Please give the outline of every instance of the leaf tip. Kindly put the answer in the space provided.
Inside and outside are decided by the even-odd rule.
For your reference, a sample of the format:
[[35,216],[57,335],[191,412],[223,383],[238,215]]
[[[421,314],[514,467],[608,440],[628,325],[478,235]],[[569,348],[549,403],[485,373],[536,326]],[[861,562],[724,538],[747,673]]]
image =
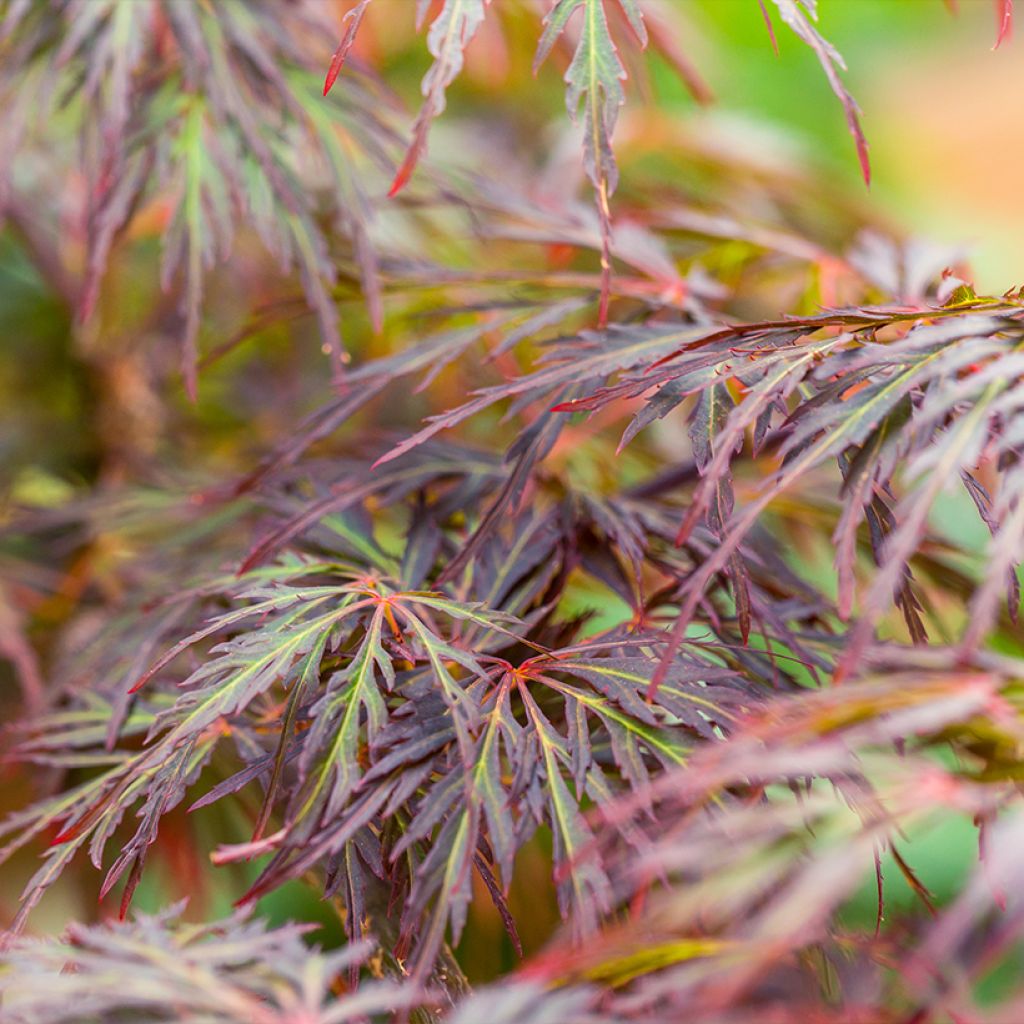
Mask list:
[[394,178],[387,194],[387,198],[394,198],[406,185],[411,175],[411,168],[407,168],[403,165]]
[[857,153],[865,186],[870,189],[872,176],[870,160],[867,141],[862,134],[858,134],[856,138],[856,143]]
[[1009,38],[1012,32],[1013,22],[1013,0],[996,0],[997,18],[997,35],[993,50],[998,49],[1003,41]]

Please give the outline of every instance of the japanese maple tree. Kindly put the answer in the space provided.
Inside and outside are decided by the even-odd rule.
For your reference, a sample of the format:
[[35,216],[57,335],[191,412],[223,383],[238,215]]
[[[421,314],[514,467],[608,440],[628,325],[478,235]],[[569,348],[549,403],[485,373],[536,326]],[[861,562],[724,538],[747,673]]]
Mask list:
[[[78,485],[45,502],[12,488],[3,510],[0,648],[21,686],[7,734],[7,769],[27,792],[0,827],[9,872],[36,855],[2,953],[0,1019],[20,1022],[445,1020],[453,1023],[1011,1021],[1024,1012],[1020,774],[1024,768],[1024,668],[1017,564],[1024,549],[1024,292],[980,296],[948,254],[916,245],[811,171],[766,165],[684,132],[659,137],[659,162],[615,160],[618,113],[651,53],[703,104],[713,97],[687,54],[687,5],[641,0],[356,0],[5,0],[0,4],[1,200],[12,245],[52,304],[91,395],[96,441]],[[564,99],[577,150],[444,113],[476,42],[499,75]],[[820,32],[815,0],[764,1],[765,47],[794,35],[816,55],[853,139],[850,157],[870,180],[868,147],[839,53]],[[939,899],[918,875],[906,840],[956,818],[977,829],[978,864],[955,892]],[[62,938],[28,938],[39,901],[84,861],[96,868],[101,920],[70,923]],[[426,33],[421,108],[411,114],[382,70],[390,18]],[[136,915],[131,903],[162,862],[192,903]],[[312,890],[335,927],[306,942],[317,923],[267,900]],[[998,0],[997,42],[1010,36],[1012,0]],[[993,996],[984,979],[1009,968],[1012,978]],[[886,903],[895,876],[915,901]],[[941,529],[944,508],[972,527]],[[866,884],[877,909],[857,915]],[[239,905],[224,917],[213,892]]]

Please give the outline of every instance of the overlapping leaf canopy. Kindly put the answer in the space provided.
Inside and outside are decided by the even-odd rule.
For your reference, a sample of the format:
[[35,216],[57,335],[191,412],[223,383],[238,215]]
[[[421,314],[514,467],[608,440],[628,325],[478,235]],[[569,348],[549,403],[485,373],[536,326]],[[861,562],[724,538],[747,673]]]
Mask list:
[[[353,54],[370,0],[348,11],[333,61],[319,21],[301,4],[68,3],[4,7],[16,125],[25,125],[44,81],[77,109],[87,157],[88,256],[77,294],[89,314],[110,252],[142,204],[165,203],[164,278],[182,277],[186,378],[194,383],[205,269],[227,253],[236,221],[246,220],[286,266],[297,265],[304,297],[259,304],[213,359],[309,304],[340,370],[339,281],[357,280],[383,342],[367,339],[297,426],[231,478],[194,472],[184,457],[156,481],[172,498],[122,487],[45,516],[16,510],[8,527],[19,590],[39,604],[67,597],[39,565],[100,541],[124,555],[52,657],[53,707],[11,729],[13,758],[51,771],[58,784],[0,824],[4,860],[42,837],[50,843],[26,888],[16,929],[79,852],[91,859],[126,912],[149,856],[190,811],[226,808],[213,863],[258,866],[239,899],[247,905],[293,881],[311,881],[339,909],[351,941],[376,940],[385,959],[321,961],[232,922],[229,955],[217,961],[221,932],[153,924],[78,933],[98,1016],[154,1004],[113,992],[100,975],[137,958],[124,943],[153,943],[184,966],[214,950],[213,974],[181,999],[189,1013],[232,1013],[266,991],[324,1022],[419,1004],[426,1015],[463,994],[453,949],[484,898],[520,947],[511,897],[523,858],[541,852],[566,929],[512,978],[450,1010],[453,1022],[676,1020],[683,1009],[699,1021],[984,1019],[972,986],[1021,937],[1014,860],[1021,734],[1017,564],[1024,542],[1020,463],[1024,309],[1020,293],[978,297],[949,260],[889,237],[806,180],[737,165],[703,141],[679,143],[675,155],[708,170],[716,191],[639,189],[614,221],[609,200],[620,181],[611,146],[629,60],[616,46],[654,44],[689,77],[664,11],[632,0],[561,0],[539,14],[537,66],[563,53],[569,113],[583,130],[583,164],[598,204],[433,166],[405,193],[472,41],[501,5],[469,0],[416,5],[432,61],[404,157],[390,93]],[[977,823],[985,854],[977,878],[939,909],[903,853],[902,833],[954,812]],[[775,0],[780,18],[814,49],[844,107],[867,176],[866,148],[838,54],[818,33],[810,0]],[[884,920],[883,862],[893,866],[936,917]],[[328,998],[325,977],[364,972],[411,974],[409,987]],[[843,914],[872,867],[879,877],[878,921],[858,929]],[[48,969],[69,951],[17,945],[6,963]],[[389,216],[435,252],[416,257],[372,221]],[[14,988],[16,1004],[63,1021],[55,1001]],[[757,220],[738,210],[728,182],[757,197]],[[447,260],[449,238],[465,230],[467,258]],[[802,204],[811,194],[830,212],[822,224]],[[169,978],[160,959],[147,976],[161,993]],[[204,1006],[210,984],[231,1004]],[[793,296],[792,316],[778,315],[778,295]]]

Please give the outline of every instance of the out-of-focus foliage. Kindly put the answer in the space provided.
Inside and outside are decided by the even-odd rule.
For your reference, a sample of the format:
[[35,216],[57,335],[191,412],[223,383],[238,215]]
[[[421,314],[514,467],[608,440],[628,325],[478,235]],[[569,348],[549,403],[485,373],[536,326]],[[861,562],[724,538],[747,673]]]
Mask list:
[[[342,1021],[395,1013],[458,1022],[1005,1020],[1024,998],[1019,982],[992,987],[1021,949],[1017,867],[1023,665],[1020,639],[1022,294],[978,295],[955,256],[906,238],[809,169],[778,162],[640,107],[629,147],[612,148],[628,86],[647,94],[646,59],[672,69],[696,102],[712,98],[689,55],[686,8],[634,0],[359,3],[12,0],[1,6],[5,260],[17,277],[10,331],[34,331],[57,359],[61,431],[34,453],[43,428],[19,417],[3,511],[0,652],[12,668],[7,766],[37,790],[0,824],[0,858],[25,881],[0,975],[12,1020],[125,1019]],[[86,861],[101,896],[154,903],[154,869],[193,893],[192,916],[213,919],[217,897],[290,922],[315,916],[298,893],[321,893],[321,939],[350,953],[307,953],[294,928],[139,917],[136,924],[74,925],[65,943],[17,940]],[[978,832],[978,870],[946,896],[931,894],[905,839],[956,819]],[[868,177],[859,113],[810,0],[764,4],[768,48],[780,23],[808,45],[838,98]],[[461,116],[445,106],[488,77],[505,94]],[[418,115],[390,88],[426,66]],[[395,53],[414,21],[427,35],[422,60]],[[997,5],[999,42],[1007,38],[1011,4]],[[895,876],[916,902],[891,898]]]
[[4,1021],[28,1024],[96,1024],[130,1019],[139,1023],[189,1020],[228,1024],[244,1020],[259,1024],[283,1024],[300,1020],[313,1024],[338,1024],[385,1020],[395,1011],[413,1008],[417,999],[412,989],[384,981],[366,981],[355,991],[346,991],[345,977],[372,961],[373,949],[365,945],[324,954],[313,952],[302,941],[301,925],[268,930],[264,924],[235,918],[206,925],[184,925],[173,911],[154,917],[142,916],[134,922],[91,927],[74,924],[63,940],[19,940],[2,954],[3,973],[0,977]]

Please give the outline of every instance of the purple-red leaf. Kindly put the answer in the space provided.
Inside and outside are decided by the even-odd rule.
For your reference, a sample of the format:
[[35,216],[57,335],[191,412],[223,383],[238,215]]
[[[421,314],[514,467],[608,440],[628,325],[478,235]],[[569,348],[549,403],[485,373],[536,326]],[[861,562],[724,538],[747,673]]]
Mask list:
[[1002,42],[1011,35],[1013,22],[1013,0],[995,0],[997,17],[997,36],[994,48],[998,48]]
[[344,15],[343,22],[349,22],[340,42],[332,57],[323,87],[323,96],[327,95],[333,86],[343,67],[349,52],[353,45],[364,14],[371,0],[360,0],[357,4]]
[[459,74],[463,66],[465,49],[483,22],[488,0],[445,0],[444,5],[430,27],[427,38],[428,49],[434,58],[434,62],[424,77],[421,86],[425,101],[413,127],[412,140],[389,189],[388,197],[393,197],[405,187],[425,150],[430,124],[445,110],[447,89]]
[[[840,70],[845,70],[845,64],[840,54],[818,31],[810,18],[817,16],[815,8],[801,0],[774,0],[784,23],[814,51],[833,91],[841,102],[850,132],[854,139],[863,176],[866,184],[870,185],[871,173],[867,142],[860,123],[860,113],[857,104],[840,77]],[[811,12],[810,17],[804,7]]]

